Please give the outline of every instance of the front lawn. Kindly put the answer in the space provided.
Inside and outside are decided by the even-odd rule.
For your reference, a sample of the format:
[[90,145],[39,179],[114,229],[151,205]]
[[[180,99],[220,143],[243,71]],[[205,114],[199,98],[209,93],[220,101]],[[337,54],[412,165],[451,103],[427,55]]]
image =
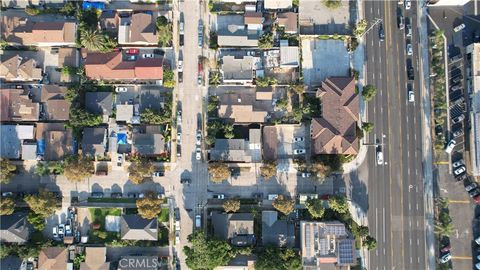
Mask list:
[[163,208],[162,207],[161,212],[158,216],[158,222],[168,222],[169,220],[169,209],[167,208]]
[[116,216],[121,216],[122,212],[122,208],[89,208],[92,223],[95,224],[100,224],[100,229],[105,230],[105,218],[107,215]]

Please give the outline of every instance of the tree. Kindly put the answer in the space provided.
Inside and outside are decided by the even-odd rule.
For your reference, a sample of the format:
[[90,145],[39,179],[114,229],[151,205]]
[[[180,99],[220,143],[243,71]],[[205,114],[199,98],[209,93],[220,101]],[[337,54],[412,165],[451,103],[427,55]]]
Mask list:
[[434,225],[435,233],[441,236],[449,236],[453,234],[453,232],[455,229],[452,223],[448,223],[444,224],[440,223],[438,223]]
[[236,212],[239,210],[240,210],[241,203],[240,200],[236,199],[230,199],[228,200],[227,200],[223,203],[223,207],[226,213],[227,212]]
[[366,85],[363,89],[362,91],[362,95],[366,101],[370,101],[376,94],[377,90],[374,86],[370,85]]
[[286,110],[288,106],[288,99],[286,98],[283,98],[279,99],[275,105],[279,110]]
[[258,47],[262,49],[269,49],[273,47],[273,34],[270,32],[265,32],[259,39],[258,43]]
[[374,125],[373,123],[369,122],[362,122],[362,128],[365,132],[369,133],[373,131]]
[[12,164],[8,159],[2,159],[4,158],[0,159],[0,183],[5,184],[9,183],[12,177],[14,176],[14,172],[15,172],[17,168],[16,165]]
[[267,247],[258,254],[258,258],[255,264],[255,270],[270,270],[274,269],[279,270],[298,270],[302,269],[301,260],[299,254],[292,249],[284,249],[272,247]]
[[288,199],[286,198],[282,195],[278,195],[278,197],[273,201],[272,206],[277,210],[282,213],[286,215],[290,214],[294,210],[295,204],[294,200]]
[[232,124],[226,123],[223,125],[223,129],[225,138],[229,139],[233,139],[235,136],[234,132],[234,128]]
[[322,0],[322,2],[324,5],[326,7],[330,9],[336,9],[342,6],[341,0]]
[[347,201],[345,196],[341,196],[337,195],[338,196],[333,196],[329,198],[328,202],[329,208],[333,210],[338,213],[343,214],[348,213],[349,209]]
[[357,229],[357,235],[363,238],[368,236],[369,234],[369,228],[366,226],[365,226],[361,225],[363,226],[358,226]]
[[213,182],[220,183],[228,179],[231,175],[231,173],[227,165],[227,164],[220,162],[210,162],[208,166],[208,171],[210,175],[210,178]]
[[137,160],[133,160],[128,168],[129,178],[129,180],[133,182],[135,184],[140,184],[146,181],[148,179],[147,178],[151,177],[154,172],[155,169],[153,163],[145,159],[142,160],[138,159]]
[[93,114],[88,112],[83,109],[79,108],[75,108],[70,110],[70,114],[69,125],[71,127],[88,127],[97,126],[101,124],[102,124],[103,120],[101,115]]
[[209,48],[213,50],[217,50],[218,48],[218,36],[216,32],[214,31],[210,31],[209,38]]
[[55,196],[55,194],[46,190],[41,189],[38,194],[34,195],[27,195],[24,199],[25,201],[33,212],[44,217],[48,217],[54,214],[60,203],[59,198]]
[[353,30],[353,34],[357,37],[361,37],[365,32],[367,28],[368,24],[367,20],[363,19],[356,24],[356,25]]
[[157,24],[156,22],[157,29],[158,43],[160,47],[165,47],[169,46],[172,42],[173,35],[172,26],[172,25],[165,16],[161,16],[157,18]]
[[298,95],[302,95],[305,91],[305,86],[302,84],[290,84],[288,87],[289,90],[294,92],[298,94]]
[[68,2],[64,4],[62,8],[60,8],[59,12],[64,15],[67,16],[71,16],[75,15],[75,13],[78,8],[78,6],[73,2]]
[[152,109],[148,108],[141,113],[140,114],[140,120],[142,123],[156,125],[166,124],[171,122],[171,110],[170,112],[166,111],[168,110],[156,111]]
[[154,192],[150,191],[146,192],[144,198],[136,200],[136,204],[138,211],[139,215],[146,219],[152,219],[158,217],[161,211],[162,210],[161,205],[163,202],[163,200],[157,197],[157,196]]
[[221,76],[220,72],[215,71],[211,71],[209,74],[209,85],[211,85],[215,87],[219,85],[221,82]]
[[368,250],[372,250],[376,248],[377,246],[377,242],[375,238],[370,236],[366,236],[365,240],[363,241],[363,245],[365,248],[366,246]]
[[323,206],[323,201],[319,199],[317,199],[309,198],[305,203],[305,205],[311,216],[315,218],[322,218],[324,214],[325,210],[325,209]]
[[164,16],[158,16],[156,20],[156,25],[158,29],[159,27],[168,25],[168,19]]
[[5,197],[0,200],[0,216],[13,214],[15,206],[15,203],[13,199],[8,197]]
[[30,212],[27,217],[29,223],[33,226],[35,230],[39,231],[43,231],[46,225],[45,220],[45,216],[41,214],[37,214],[33,212]]
[[170,69],[164,69],[163,74],[163,86],[169,88],[174,88],[175,86],[175,77],[174,72]]
[[262,77],[256,78],[256,85],[259,87],[267,87],[271,85],[275,85],[277,82],[277,80],[275,78],[266,76],[267,77]]
[[28,6],[25,9],[25,11],[28,15],[32,16],[39,15],[41,11],[40,10],[40,9],[30,6]]
[[12,248],[10,246],[2,245],[0,247],[0,259],[3,259],[10,255],[12,252]]
[[49,172],[48,163],[39,162],[35,167],[35,174],[39,175],[40,176],[44,176],[49,174]]
[[214,269],[219,266],[227,265],[230,260],[235,257],[235,253],[232,248],[227,242],[219,240],[213,239],[208,239],[203,232],[198,231],[187,237],[192,246],[184,246],[184,252],[186,256],[186,263],[189,268],[193,270],[208,269]]
[[99,51],[102,49],[105,39],[103,35],[99,32],[97,30],[87,29],[82,31],[80,31],[80,42],[81,46],[86,48],[87,50],[94,51]]
[[277,175],[277,164],[273,161],[268,161],[270,162],[265,162],[260,168],[260,174],[263,178],[267,180]]
[[67,179],[74,182],[79,182],[83,181],[93,175],[94,171],[94,165],[92,160],[87,157],[85,157],[78,155],[70,156],[65,158],[65,162],[64,173]]

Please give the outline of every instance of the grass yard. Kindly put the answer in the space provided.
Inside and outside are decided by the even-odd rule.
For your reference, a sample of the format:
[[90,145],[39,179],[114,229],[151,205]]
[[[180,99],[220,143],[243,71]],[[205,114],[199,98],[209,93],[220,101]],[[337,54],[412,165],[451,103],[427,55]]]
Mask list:
[[161,222],[168,222],[169,220],[169,209],[167,208],[163,208],[162,207],[161,212],[158,216],[158,221]]
[[105,231],[105,218],[107,215],[116,216],[121,216],[122,212],[122,208],[89,208],[90,215],[91,217],[92,223],[96,224],[100,224],[101,229]]

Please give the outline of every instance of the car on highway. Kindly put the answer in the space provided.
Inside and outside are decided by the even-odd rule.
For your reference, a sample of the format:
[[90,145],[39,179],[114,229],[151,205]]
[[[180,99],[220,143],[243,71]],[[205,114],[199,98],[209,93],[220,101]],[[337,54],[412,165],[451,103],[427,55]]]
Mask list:
[[469,192],[474,189],[478,187],[478,184],[475,182],[470,183],[469,185],[465,186],[465,190],[468,192]]
[[304,137],[294,137],[293,140],[293,142],[300,142],[304,141]]
[[199,160],[197,161],[201,160],[201,150],[198,146],[196,149],[196,155],[195,153],[196,159],[197,160]]
[[118,92],[116,93],[121,92],[127,92],[128,90],[128,88],[126,87],[116,87],[115,90],[115,92]]
[[461,24],[455,27],[454,27],[453,31],[454,29],[454,32],[458,32],[462,30],[466,27],[464,23]]
[[463,130],[464,129],[460,128],[456,130],[455,130],[452,135],[453,135],[454,138],[458,137],[464,134]]
[[200,215],[196,215],[195,218],[195,227],[198,228],[196,229],[201,228],[201,217]]
[[404,29],[405,24],[404,23],[404,17],[401,13],[400,11],[397,17],[397,25],[400,30]]
[[294,149],[293,152],[294,155],[305,154],[306,152],[306,150],[304,149]]
[[132,48],[130,49],[125,50],[125,53],[128,54],[135,55],[139,54],[139,49]]
[[450,252],[448,253],[447,253],[441,256],[440,259],[440,263],[442,263],[442,264],[447,262],[451,260],[451,256],[452,257]]
[[466,168],[465,166],[462,166],[458,167],[458,168],[453,171],[455,172],[453,172],[455,176],[457,176],[466,172]]
[[154,58],[154,54],[152,53],[144,53],[146,54],[142,54],[142,58]]
[[408,93],[408,101],[410,102],[414,102],[415,100],[415,96],[413,90],[409,90]]
[[223,199],[221,200],[225,199],[225,195],[223,194],[214,194],[213,197],[215,199]]
[[452,164],[454,168],[464,165],[464,161],[465,160],[461,159],[456,161]]
[[411,37],[412,35],[412,28],[411,21],[409,17],[406,17],[405,20],[405,33],[407,37]]
[[452,123],[458,123],[464,120],[465,117],[464,114],[462,114],[452,119]]
[[413,55],[413,49],[412,45],[410,41],[407,41],[406,46],[406,54],[409,56]]
[[452,139],[447,145],[445,149],[445,152],[448,154],[450,154],[453,150],[456,144],[456,141]]
[[201,144],[202,135],[200,131],[197,131],[196,138],[196,145],[198,146],[202,145]]
[[177,68],[178,72],[183,72],[183,60],[178,60]]
[[376,154],[376,158],[378,166],[379,165],[383,165],[384,163],[384,159],[383,152],[380,150],[378,150]]
[[414,78],[414,70],[413,65],[412,67],[411,65],[407,67],[407,74],[408,80],[412,80],[413,82]]
[[380,41],[384,41],[385,37],[385,33],[384,30],[383,25],[381,22],[379,25],[379,39]]
[[411,0],[405,0],[405,8],[406,10],[410,10],[411,6]]

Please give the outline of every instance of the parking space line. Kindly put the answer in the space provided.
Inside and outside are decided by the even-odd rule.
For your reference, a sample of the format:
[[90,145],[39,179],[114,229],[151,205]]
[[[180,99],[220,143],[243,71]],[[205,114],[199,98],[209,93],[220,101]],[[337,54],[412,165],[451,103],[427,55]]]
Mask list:
[[437,161],[439,162],[435,162],[432,164],[437,165],[449,165],[449,162],[447,161]]
[[470,257],[466,256],[452,256],[452,259],[461,260],[472,260],[472,259],[471,255]]
[[449,200],[449,203],[452,204],[456,203],[459,204],[468,204],[471,202],[467,200]]

